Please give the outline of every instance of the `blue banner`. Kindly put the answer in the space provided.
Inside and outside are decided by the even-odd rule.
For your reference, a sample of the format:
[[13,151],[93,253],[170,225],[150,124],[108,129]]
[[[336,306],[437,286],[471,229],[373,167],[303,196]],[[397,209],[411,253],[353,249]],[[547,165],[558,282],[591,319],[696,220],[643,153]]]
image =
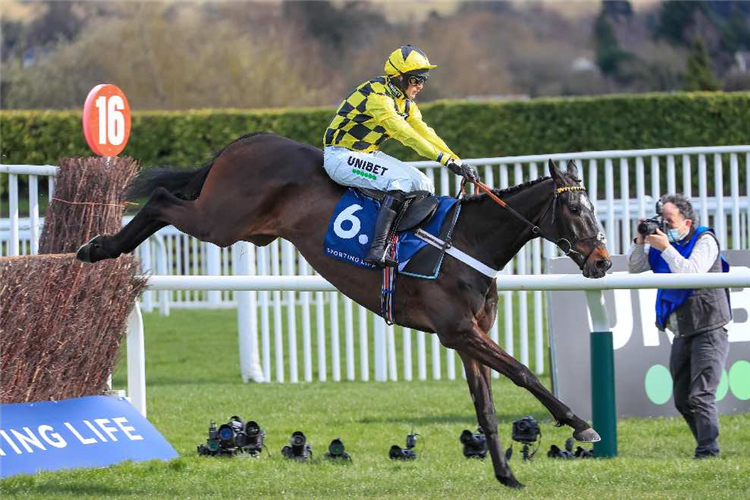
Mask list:
[[31,474],[41,470],[55,470],[80,467],[103,467],[127,460],[144,461],[156,459],[168,460],[179,457],[177,453],[161,434],[124,398],[108,396],[91,396],[58,401],[0,405],[0,477],[6,477],[23,473]]

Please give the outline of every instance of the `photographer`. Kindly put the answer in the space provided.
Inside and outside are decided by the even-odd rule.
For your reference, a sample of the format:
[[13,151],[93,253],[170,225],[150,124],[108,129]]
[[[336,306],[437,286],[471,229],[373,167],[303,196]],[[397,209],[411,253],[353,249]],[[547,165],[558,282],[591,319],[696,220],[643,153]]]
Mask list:
[[[726,325],[732,318],[727,289],[665,290],[659,289],[656,301],[657,326],[660,330],[669,329],[674,335],[670,357],[670,370],[673,380],[673,390],[676,408],[686,420],[697,442],[695,459],[719,455],[719,422],[715,396],[729,349]],[[656,273],[696,273],[719,272],[724,271],[717,238],[711,229],[703,226],[697,227],[697,217],[689,200],[679,194],[661,197],[663,222],[659,223],[659,217],[640,223],[638,235],[629,253],[629,269],[632,274],[652,270]]]

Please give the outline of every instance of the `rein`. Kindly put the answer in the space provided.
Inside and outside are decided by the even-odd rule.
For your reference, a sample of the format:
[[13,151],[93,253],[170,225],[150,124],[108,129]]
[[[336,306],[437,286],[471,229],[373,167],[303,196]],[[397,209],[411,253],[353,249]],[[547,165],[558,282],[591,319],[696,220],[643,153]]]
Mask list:
[[[572,248],[570,241],[565,238],[553,238],[545,234],[540,227],[534,224],[516,211],[505,202],[492,192],[491,188],[480,181],[475,181],[475,192],[477,189],[484,192],[495,202],[510,212],[515,217],[532,231],[532,233],[540,236],[556,245],[564,255],[576,254],[582,258],[582,262],[579,266],[581,269],[590,255],[586,256]],[[563,187],[558,187],[552,202],[553,208],[556,203],[557,195],[565,192],[576,191],[585,191],[585,187],[581,186],[565,186]],[[461,190],[463,192],[466,179],[462,179]],[[597,235],[580,241],[587,241],[591,239],[598,239]],[[541,218],[543,219],[549,211],[549,206]]]

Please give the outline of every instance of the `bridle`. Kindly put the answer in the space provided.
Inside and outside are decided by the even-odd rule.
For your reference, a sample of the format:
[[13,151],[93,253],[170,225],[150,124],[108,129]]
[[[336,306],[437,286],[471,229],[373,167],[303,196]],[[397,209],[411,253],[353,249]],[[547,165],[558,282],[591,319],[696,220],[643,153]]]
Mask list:
[[[475,181],[475,188],[484,192],[495,202],[507,210],[516,218],[530,229],[534,235],[535,234],[556,245],[564,255],[568,256],[576,262],[576,257],[580,258],[579,269],[583,270],[583,268],[588,259],[597,248],[596,244],[592,245],[592,251],[585,255],[574,249],[572,243],[567,239],[562,237],[558,238],[553,237],[543,231],[540,226],[544,226],[544,220],[552,208],[552,218],[551,225],[554,227],[558,197],[562,193],[574,191],[585,191],[585,187],[580,185],[574,186],[565,186],[556,188],[552,201],[547,207],[543,215],[541,216],[539,225],[534,224],[512,208],[505,202],[492,192],[491,188],[480,181]],[[578,239],[577,242],[587,242],[591,240],[603,241],[603,234],[600,232],[595,235],[587,238]],[[463,192],[466,181],[464,177],[461,184],[461,192]]]

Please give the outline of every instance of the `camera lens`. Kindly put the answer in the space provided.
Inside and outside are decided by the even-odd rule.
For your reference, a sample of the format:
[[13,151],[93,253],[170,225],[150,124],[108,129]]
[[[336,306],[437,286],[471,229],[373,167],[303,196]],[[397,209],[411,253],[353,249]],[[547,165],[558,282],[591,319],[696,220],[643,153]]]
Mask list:
[[460,438],[460,440],[462,444],[467,445],[471,444],[474,440],[474,436],[471,431],[467,430],[465,430],[461,433]]
[[291,438],[291,442],[292,446],[298,447],[300,446],[304,446],[306,441],[305,435],[300,431],[297,431],[292,434]]
[[245,432],[250,436],[255,436],[260,432],[260,428],[256,421],[251,421],[246,424],[246,428]]
[[334,456],[341,456],[344,452],[344,445],[340,439],[334,439],[329,446],[329,453]]
[[224,441],[230,441],[232,438],[234,433],[232,428],[228,425],[225,424],[220,427],[219,432],[219,438]]

